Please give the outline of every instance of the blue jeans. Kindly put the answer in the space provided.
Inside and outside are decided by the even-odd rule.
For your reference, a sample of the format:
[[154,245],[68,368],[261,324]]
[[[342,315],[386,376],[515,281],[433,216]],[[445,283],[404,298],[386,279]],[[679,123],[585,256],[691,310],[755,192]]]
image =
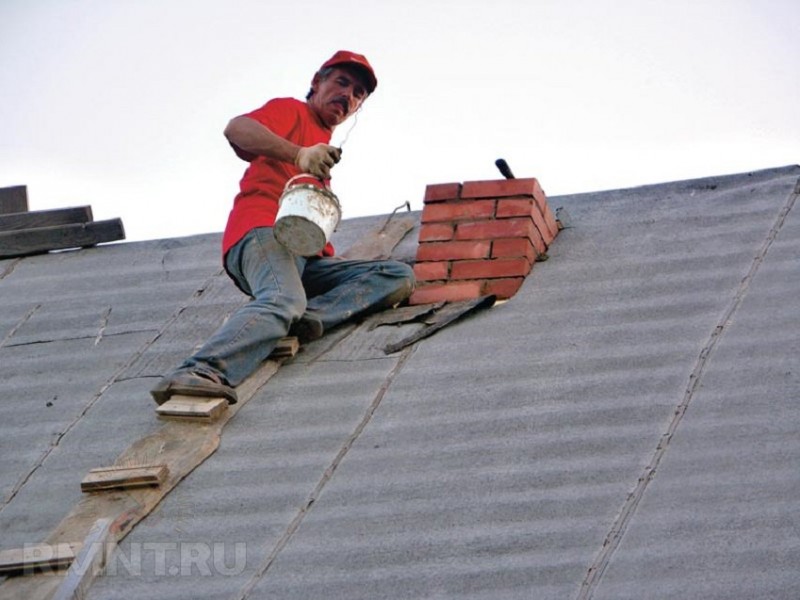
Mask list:
[[274,238],[272,228],[255,228],[227,252],[225,259],[226,270],[238,287],[252,298],[251,302],[236,310],[196,353],[185,361],[179,369],[214,375],[234,388],[253,372],[271,353],[280,339],[286,336],[292,324],[305,315],[320,321],[326,331],[351,318],[389,307],[407,298],[413,290],[415,282],[412,268],[407,264],[391,260],[349,260],[327,257],[302,257],[292,254]]

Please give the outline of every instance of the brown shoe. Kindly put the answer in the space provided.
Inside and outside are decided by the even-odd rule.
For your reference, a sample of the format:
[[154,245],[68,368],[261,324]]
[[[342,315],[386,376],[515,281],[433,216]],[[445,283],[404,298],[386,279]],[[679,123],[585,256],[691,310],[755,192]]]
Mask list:
[[207,375],[189,371],[178,371],[163,378],[150,392],[156,403],[160,405],[167,401],[173,395],[183,395],[201,397],[221,397],[227,399],[229,404],[235,404],[238,400],[236,391],[231,387],[213,379]]

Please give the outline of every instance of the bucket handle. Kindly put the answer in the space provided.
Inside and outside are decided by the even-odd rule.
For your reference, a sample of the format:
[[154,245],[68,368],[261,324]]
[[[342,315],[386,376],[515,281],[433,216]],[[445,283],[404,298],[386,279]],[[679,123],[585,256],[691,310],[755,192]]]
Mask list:
[[314,175],[310,173],[301,173],[290,178],[286,183],[284,187],[284,192],[291,186],[293,182],[299,179],[305,179],[309,178],[314,179],[320,182],[327,191],[332,191],[330,187],[325,182],[325,181]]

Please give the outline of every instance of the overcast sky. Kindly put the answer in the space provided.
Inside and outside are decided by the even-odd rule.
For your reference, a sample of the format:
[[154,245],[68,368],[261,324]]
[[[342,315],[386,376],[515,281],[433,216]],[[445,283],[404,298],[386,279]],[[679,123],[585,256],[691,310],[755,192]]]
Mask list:
[[349,120],[334,133],[333,143],[344,142],[342,162],[333,170],[333,189],[343,203],[344,218],[389,212],[407,200],[418,210],[427,184],[502,178],[493,161],[504,156],[517,177],[537,177],[549,196],[627,187],[800,163],[800,3],[796,0],[337,0],[0,0],[0,186],[27,184],[31,210],[91,204],[96,219],[122,218],[129,241],[222,231],[245,164],[234,156],[221,133],[229,119],[279,96],[304,97],[316,68],[339,48],[365,53],[375,68],[380,83],[353,126]]

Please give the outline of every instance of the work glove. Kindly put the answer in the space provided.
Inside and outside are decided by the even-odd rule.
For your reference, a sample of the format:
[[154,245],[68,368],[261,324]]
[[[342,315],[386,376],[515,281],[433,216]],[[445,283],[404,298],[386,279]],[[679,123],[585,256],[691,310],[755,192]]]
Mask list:
[[295,165],[303,172],[309,173],[321,179],[326,179],[330,178],[330,170],[335,164],[339,162],[341,155],[341,149],[322,143],[307,147],[302,147],[298,152],[295,159]]

